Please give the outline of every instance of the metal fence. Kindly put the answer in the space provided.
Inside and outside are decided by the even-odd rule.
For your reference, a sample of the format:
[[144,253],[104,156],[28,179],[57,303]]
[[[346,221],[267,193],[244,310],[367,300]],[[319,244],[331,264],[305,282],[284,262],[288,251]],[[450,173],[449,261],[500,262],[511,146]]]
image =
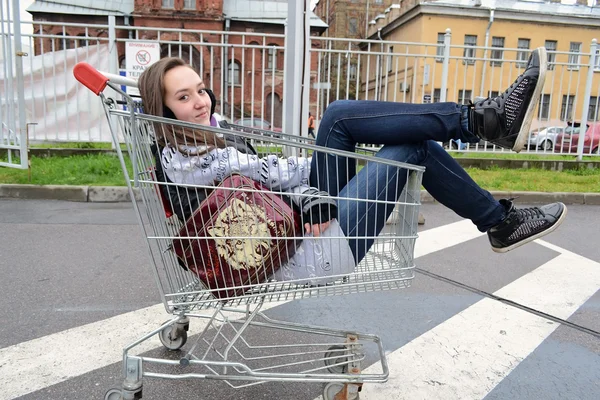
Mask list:
[[[23,150],[27,147],[27,127],[23,94],[22,57],[26,56],[20,38],[20,11],[18,7],[12,7],[13,3],[8,0],[0,0],[0,43],[2,60],[0,92],[0,166],[5,166],[21,168],[27,168],[28,164],[27,152]],[[16,22],[13,24],[4,22],[7,20]]]
[[[127,41],[159,42],[162,56],[171,55],[183,58],[197,69],[205,82],[217,94],[217,112],[230,121],[274,129],[281,129],[284,95],[285,35],[225,31],[205,31],[125,26],[116,25],[114,21],[105,25],[64,24],[60,33],[48,34],[50,23],[35,22],[33,32],[21,35],[23,44],[31,49],[30,54],[22,60],[33,69],[34,59],[41,59],[45,68],[41,83],[27,76],[31,84],[22,90],[24,98],[43,98],[45,107],[26,108],[26,123],[37,123],[36,130],[30,129],[29,138],[34,141],[110,141],[108,127],[92,119],[94,110],[102,110],[98,101],[90,92],[85,99],[65,96],[75,89],[66,86],[62,72],[70,59],[86,61],[91,49],[104,46],[108,49],[107,72],[122,73],[125,65],[124,48]],[[453,45],[451,34],[448,30],[443,44],[356,40],[322,37],[310,37],[310,70],[309,108],[318,123],[328,104],[337,99],[370,99],[399,102],[424,103],[447,101],[463,103],[503,92],[523,69],[529,50],[523,49]],[[545,87],[532,128],[530,152],[545,154],[599,155],[600,128],[593,124],[598,120],[600,93],[600,60],[596,43],[592,43],[584,52],[549,52],[550,65]],[[12,132],[21,125],[14,109],[24,110],[17,100],[9,100],[3,96],[1,115],[3,128],[0,146],[5,149],[20,144]],[[503,151],[485,143],[469,146],[460,142],[447,144],[450,150],[469,151]],[[591,135],[578,149],[572,136],[580,131],[579,124],[590,126]],[[5,73],[3,81],[5,95],[15,84],[15,74]],[[63,104],[70,113],[47,110],[50,104]],[[16,32],[2,32],[3,39],[14,39]],[[39,87],[52,88],[41,95]],[[5,72],[10,63],[3,62]],[[575,128],[567,126],[574,121]],[[55,129],[41,128],[53,125]]]

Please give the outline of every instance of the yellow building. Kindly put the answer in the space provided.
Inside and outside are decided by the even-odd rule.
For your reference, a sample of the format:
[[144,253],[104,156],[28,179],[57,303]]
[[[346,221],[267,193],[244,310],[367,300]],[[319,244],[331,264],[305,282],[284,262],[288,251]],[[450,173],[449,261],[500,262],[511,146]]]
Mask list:
[[[544,90],[534,127],[564,125],[567,120],[581,120],[593,38],[600,39],[600,7],[580,4],[569,5],[553,2],[502,0],[434,0],[430,1],[406,0],[391,7],[371,21],[368,40],[361,45],[362,50],[378,51],[382,75],[361,71],[362,89],[368,93],[368,97],[394,101],[431,102],[443,100],[441,93],[444,64],[444,42],[446,30],[450,30],[450,55],[447,67],[447,101],[466,102],[480,96],[494,95],[508,87],[521,71],[531,49],[542,46],[547,47],[550,62]],[[588,120],[598,120],[600,92],[600,48],[598,45],[593,69]],[[370,56],[372,65],[376,65],[375,56]]]

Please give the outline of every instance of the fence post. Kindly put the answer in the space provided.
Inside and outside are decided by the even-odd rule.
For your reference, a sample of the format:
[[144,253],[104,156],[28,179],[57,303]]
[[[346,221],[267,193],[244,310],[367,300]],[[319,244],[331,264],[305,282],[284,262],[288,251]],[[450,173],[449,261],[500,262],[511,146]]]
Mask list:
[[440,92],[440,102],[446,102],[447,92],[447,88],[449,68],[450,47],[451,39],[451,29],[449,28],[445,30],[444,43],[443,67],[442,72],[442,80]]
[[577,148],[577,161],[582,161],[584,144],[587,124],[590,101],[590,98],[594,73],[597,44],[597,40],[593,38],[591,45],[587,78],[584,93],[584,99],[583,106],[580,129],[579,130],[579,138]]
[[[21,169],[27,169],[29,165],[28,158],[28,144],[26,118],[26,112],[24,92],[23,62],[22,57],[28,55],[22,52],[21,31],[21,26],[20,15],[21,9],[19,0],[13,0],[13,18],[14,40],[14,48],[15,62],[17,85],[18,119],[19,145],[21,149],[20,154]],[[11,59],[7,59],[9,64]],[[10,40],[10,35],[7,39]]]
[[309,6],[308,2],[288,2],[288,16],[286,26],[284,62],[284,73],[283,114],[282,118],[283,126],[283,132],[300,136],[307,131],[307,122],[304,117],[308,118],[308,110],[304,107],[308,104],[304,101],[304,96],[309,94],[306,85],[308,72],[306,68],[309,57],[309,33],[310,29]]

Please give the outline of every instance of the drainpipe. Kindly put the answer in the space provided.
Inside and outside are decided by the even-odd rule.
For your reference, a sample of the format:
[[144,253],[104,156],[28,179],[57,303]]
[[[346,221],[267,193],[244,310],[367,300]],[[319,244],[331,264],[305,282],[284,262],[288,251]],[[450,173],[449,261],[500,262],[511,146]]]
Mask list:
[[487,63],[485,60],[487,57],[489,38],[491,27],[494,21],[494,14],[495,8],[490,8],[489,22],[486,29],[485,38],[484,60],[482,70],[482,76],[479,97],[489,97],[483,95],[484,86],[486,73],[486,67]]
[[[128,15],[124,16],[124,25],[130,27],[131,25],[130,20],[130,16],[126,16]],[[133,32],[130,28],[128,31],[128,37],[129,39],[133,39],[134,37]]]
[[[376,83],[376,87],[378,88],[375,98],[375,100],[379,100],[381,95],[381,86],[383,79],[382,80],[383,70],[383,63],[384,57],[385,56],[381,55],[378,57],[379,65],[379,69],[378,67],[379,72],[376,75],[376,79],[378,78],[379,82]],[[381,29],[383,28],[378,28],[377,32],[377,36],[380,41],[384,41],[381,35]],[[383,54],[383,43],[381,46],[381,51]]]
[[[221,71],[225,72],[223,77],[222,77],[224,84],[223,86],[224,90],[221,90],[221,100],[222,102],[221,113],[225,114],[224,106],[228,101],[229,97],[228,84],[229,73],[228,66],[228,34],[226,33],[223,38],[224,42],[223,50],[224,52],[222,63],[222,67]],[[227,16],[224,21],[224,29],[225,33],[230,31],[230,26],[231,20]],[[230,108],[230,117],[233,122],[235,114],[233,104],[229,104]],[[233,87],[231,89],[233,92]],[[240,116],[243,117],[243,115]]]

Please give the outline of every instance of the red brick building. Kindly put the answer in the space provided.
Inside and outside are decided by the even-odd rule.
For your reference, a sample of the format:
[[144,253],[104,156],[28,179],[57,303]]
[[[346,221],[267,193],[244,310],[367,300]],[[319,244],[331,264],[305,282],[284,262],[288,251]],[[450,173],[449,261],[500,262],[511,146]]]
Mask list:
[[[36,0],[28,9],[35,21],[52,22],[41,29],[34,23],[35,31],[46,36],[35,44],[35,53],[66,49],[87,44],[84,38],[108,37],[107,29],[93,27],[93,23],[107,25],[107,15],[116,15],[117,32],[119,63],[123,67],[125,57],[124,42],[127,38],[158,40],[161,44],[161,56],[173,55],[187,59],[201,74],[206,83],[210,82],[218,99],[224,99],[225,106],[218,105],[219,111],[229,116],[231,109],[226,105],[234,103],[234,118],[253,113],[273,122],[275,126],[281,126],[281,105],[283,93],[283,70],[284,24],[287,17],[287,1],[235,0],[116,0],[101,3],[93,0],[62,0],[42,1]],[[313,14],[311,18],[311,34],[321,34],[328,26]],[[64,27],[65,22],[89,25]],[[316,60],[313,60],[311,70],[316,71]],[[225,69],[229,72],[224,77],[221,71]],[[272,33],[279,36],[264,36]],[[122,29],[129,25],[132,29]]]
[[[385,10],[395,1],[389,0],[318,0],[315,7],[314,12],[317,16],[327,23],[329,27],[326,32],[327,36],[341,38],[367,38],[368,23],[374,20],[379,16],[385,13]],[[399,1],[394,2],[399,4]]]

